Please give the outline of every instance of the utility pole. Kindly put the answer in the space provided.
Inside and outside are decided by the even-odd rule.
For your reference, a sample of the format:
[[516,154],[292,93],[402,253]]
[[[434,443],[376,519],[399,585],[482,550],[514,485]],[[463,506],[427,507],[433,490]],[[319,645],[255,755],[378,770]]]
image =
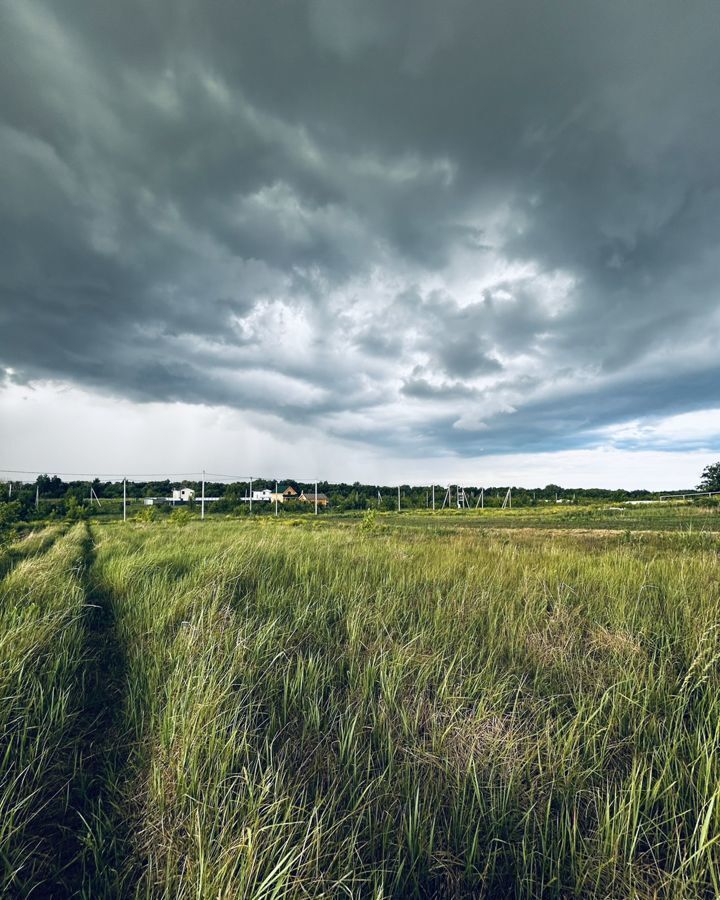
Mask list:
[[39,507],[39,486],[40,485],[36,486],[36,494],[35,505],[36,511]]
[[275,504],[275,516],[279,515],[278,514],[278,484],[276,480],[275,483],[275,498],[274,496]]
[[202,472],[201,497],[201,519],[204,519],[205,515],[205,469]]
[[126,521],[126,486],[127,480],[125,477],[123,480],[123,521]]
[[397,493],[397,507],[399,513],[401,510],[401,500],[400,487],[398,484]]
[[318,512],[318,490],[317,492],[318,483],[316,480],[314,484],[315,485],[314,508],[314,512],[316,516]]
[[253,499],[252,495],[253,493],[252,488],[253,480],[251,475],[249,482],[250,487],[249,506],[249,510],[251,515],[252,513],[252,505]]
[[432,510],[435,511],[435,486],[433,483],[432,488]]

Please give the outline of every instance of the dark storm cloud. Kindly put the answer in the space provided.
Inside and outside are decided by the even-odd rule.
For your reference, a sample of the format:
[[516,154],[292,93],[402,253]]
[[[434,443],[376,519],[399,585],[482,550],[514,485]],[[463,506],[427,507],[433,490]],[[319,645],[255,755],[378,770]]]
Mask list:
[[285,415],[293,410],[340,436],[413,448],[416,452],[543,449],[592,445],[600,430],[633,419],[717,406],[720,181],[718,167],[720,58],[716,51],[720,9],[714,2],[562,3],[350,0],[234,4],[218,2],[47,3],[9,0],[0,15],[0,153],[0,363],[18,380],[56,379],[135,399],[215,403]]

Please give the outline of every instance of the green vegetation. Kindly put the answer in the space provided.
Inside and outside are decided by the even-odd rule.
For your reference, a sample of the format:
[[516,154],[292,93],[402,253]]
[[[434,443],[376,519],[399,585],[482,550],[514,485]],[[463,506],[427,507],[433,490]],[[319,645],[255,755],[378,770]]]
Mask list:
[[698,490],[713,491],[720,491],[720,461],[719,462],[706,466],[702,473],[700,482],[698,486]]
[[14,567],[19,561],[45,553],[63,531],[63,525],[55,525],[27,532],[22,538],[10,539],[0,545],[0,577]]
[[716,499],[700,498],[690,502],[675,502],[616,506],[605,504],[519,508],[504,510],[489,508],[482,510],[453,510],[436,513],[410,510],[397,514],[383,514],[379,521],[391,524],[424,528],[429,526],[441,529],[508,529],[531,528],[577,530],[687,531],[704,532],[720,531],[720,504]]
[[419,897],[708,897],[720,894],[720,536],[698,523],[720,519],[715,510],[692,507],[639,507],[611,525],[601,516],[569,520],[570,510],[381,515],[243,520],[77,524],[66,536],[38,537],[38,554],[13,564],[1,586],[0,882],[5,895],[192,898]]
[[74,843],[63,828],[73,794],[71,787],[80,763],[81,742],[79,720],[82,704],[82,676],[85,663],[84,616],[86,601],[82,585],[81,567],[86,553],[86,534],[76,529],[40,556],[31,556],[18,564],[3,580],[0,613],[0,842],[1,854],[0,888],[3,896],[27,892],[41,884],[57,888],[67,856],[73,857]]
[[[65,481],[57,476],[39,475],[33,484],[20,481],[8,483],[0,498],[0,535],[6,521],[38,522],[55,519],[77,521],[82,519],[107,520],[123,518],[123,481]],[[552,509],[556,503],[569,504],[623,503],[627,501],[652,499],[655,495],[645,490],[574,489],[551,484],[533,489],[512,487],[514,507]],[[332,513],[360,512],[372,508],[382,513],[397,510],[397,485],[385,486],[320,481],[318,491],[328,495]],[[173,506],[162,499],[171,497],[174,488],[187,487],[195,492],[195,497],[186,505],[197,512],[200,506],[201,482],[193,479],[157,481],[128,481],[126,485],[128,515],[146,514],[148,509],[141,504],[145,498],[161,498],[151,514],[159,519],[172,514]],[[206,514],[242,517],[250,514],[249,503],[245,502],[251,490],[274,489],[276,482],[267,478],[228,483],[205,481],[205,496],[217,498],[207,503]],[[402,509],[420,511],[432,508],[432,485],[400,485],[400,496]],[[278,506],[280,515],[291,516],[313,514],[313,504],[292,499]],[[489,509],[500,509],[509,486],[486,487],[484,491],[484,505]],[[444,504],[456,506],[458,488],[453,488],[451,500],[446,497],[446,487],[435,485],[435,498],[438,511]],[[297,492],[314,492],[314,484],[291,480],[282,482],[283,486],[291,485]],[[274,505],[255,501],[253,515],[274,514]],[[467,504],[473,507],[480,497],[480,487],[466,487]]]

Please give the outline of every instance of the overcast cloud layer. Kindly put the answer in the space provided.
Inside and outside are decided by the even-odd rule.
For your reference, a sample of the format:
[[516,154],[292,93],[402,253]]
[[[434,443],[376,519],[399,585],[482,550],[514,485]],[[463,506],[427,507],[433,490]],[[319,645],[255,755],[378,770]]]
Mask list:
[[[438,0],[265,0],[240,4],[207,0],[124,2],[8,0],[0,7],[0,360],[7,390],[50,381],[140,404],[166,402],[225,407],[251,414],[254,424],[287,441],[287,429],[406,458],[471,457],[607,447],[713,450],[718,446],[717,415],[701,416],[720,405],[720,52],[720,3],[653,0],[594,3]],[[663,423],[691,413],[694,427],[663,438]]]

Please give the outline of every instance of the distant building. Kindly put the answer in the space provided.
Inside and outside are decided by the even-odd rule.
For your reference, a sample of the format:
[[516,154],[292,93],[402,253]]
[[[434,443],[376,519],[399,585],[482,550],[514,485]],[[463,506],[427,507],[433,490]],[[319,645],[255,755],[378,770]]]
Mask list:
[[291,486],[280,486],[277,492],[271,493],[270,498],[272,502],[278,502],[283,503],[287,500],[298,499],[298,492]]
[[329,504],[329,499],[325,493],[318,492],[317,495],[313,492],[306,492],[304,491],[299,495],[298,500],[302,502],[312,503],[314,505],[317,498],[317,506],[327,507]]
[[252,493],[252,498],[253,502],[270,502],[273,496],[272,492],[268,488],[263,490],[254,490]]
[[[171,497],[145,497],[141,499],[144,506],[171,505],[175,505],[179,503],[186,503],[195,499],[195,491],[189,488],[184,488],[180,489],[173,489]],[[204,503],[217,502],[222,498],[218,496],[204,496]]]

